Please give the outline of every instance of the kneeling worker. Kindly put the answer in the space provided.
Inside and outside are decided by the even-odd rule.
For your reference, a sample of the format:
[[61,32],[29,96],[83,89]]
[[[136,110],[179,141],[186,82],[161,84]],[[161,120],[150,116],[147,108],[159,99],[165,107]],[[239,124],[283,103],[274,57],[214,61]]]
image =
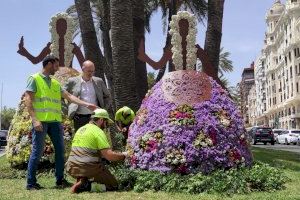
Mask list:
[[125,142],[127,140],[128,136],[128,134],[129,128],[133,121],[135,117],[134,111],[128,107],[126,106],[124,106],[117,111],[115,115],[115,119],[118,131],[122,132],[125,138]]
[[107,191],[118,190],[118,184],[116,179],[104,165],[101,161],[101,158],[104,158],[110,161],[116,161],[125,160],[126,152],[121,153],[112,151],[107,138],[105,134],[102,129],[106,128],[109,122],[111,125],[113,122],[109,117],[109,115],[107,111],[103,109],[96,109],[91,117],[90,122],[82,127],[76,132],[73,140],[72,145],[71,151],[68,159],[66,168],[68,173],[73,177],[77,179],[77,182],[72,186],[71,191],[73,193],[77,193],[91,190],[91,183],[90,181],[99,183],[105,185]]

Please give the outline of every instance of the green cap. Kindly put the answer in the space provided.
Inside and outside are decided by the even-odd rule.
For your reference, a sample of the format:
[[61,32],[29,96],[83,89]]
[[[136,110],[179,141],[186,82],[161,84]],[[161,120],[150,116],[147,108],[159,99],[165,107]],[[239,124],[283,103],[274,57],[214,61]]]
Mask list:
[[94,112],[91,117],[92,118],[100,118],[107,119],[110,124],[112,124],[115,122],[109,118],[109,116],[108,112],[104,109],[99,108],[99,109],[94,110]]
[[126,106],[125,106],[121,109],[123,109],[123,113],[127,115],[130,115],[132,110],[128,107]]

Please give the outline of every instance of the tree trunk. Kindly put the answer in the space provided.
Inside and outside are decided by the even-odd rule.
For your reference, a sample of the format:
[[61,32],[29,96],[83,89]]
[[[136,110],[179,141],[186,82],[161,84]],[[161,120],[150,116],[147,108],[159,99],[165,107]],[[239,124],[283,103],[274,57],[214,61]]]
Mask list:
[[207,52],[210,61],[213,66],[213,69],[207,69],[208,71],[212,71],[213,77],[218,77],[219,60],[220,48],[221,41],[222,35],[222,23],[223,19],[224,1],[226,0],[208,0],[208,16],[207,27],[204,50]]
[[135,68],[135,74],[136,84],[138,99],[139,107],[144,97],[148,90],[147,75],[146,63],[141,61],[137,58],[139,45],[142,38],[143,39],[144,38],[145,30],[145,18],[144,5],[144,1],[142,0],[133,0],[133,27],[134,47]]
[[133,36],[132,6],[132,0],[110,0],[111,22],[111,29],[112,51],[113,64],[114,74],[114,87],[115,93],[116,107],[119,108],[126,105],[130,107],[136,112],[138,108],[138,96],[136,91],[135,70],[135,62]]
[[113,79],[114,75],[113,74],[112,53],[111,41],[110,37],[109,32],[111,28],[110,23],[110,4],[109,0],[99,0],[99,11],[101,8],[100,17],[100,28],[102,32],[102,40],[104,53],[104,57],[107,63],[107,67],[105,69],[104,67],[104,72],[107,79],[108,85],[108,87],[111,93],[112,99],[112,111],[114,114],[116,110],[115,101],[114,88]]
[[[168,7],[169,7],[168,20],[168,32],[167,34],[165,48],[169,46],[171,46],[171,37],[169,33],[170,28],[170,24],[173,15],[177,14],[176,0],[171,0]],[[160,69],[158,74],[156,78],[156,82],[158,82],[163,76],[165,72],[167,64],[161,69]],[[169,72],[174,71],[174,66],[172,60],[169,60],[168,64]]]
[[104,68],[107,67],[106,64],[105,60],[103,56],[98,43],[95,29],[92,16],[90,4],[90,1],[86,0],[75,0],[75,4],[78,15],[81,33],[82,39],[85,55],[85,59],[90,60],[95,63],[95,76],[102,78],[104,81]]

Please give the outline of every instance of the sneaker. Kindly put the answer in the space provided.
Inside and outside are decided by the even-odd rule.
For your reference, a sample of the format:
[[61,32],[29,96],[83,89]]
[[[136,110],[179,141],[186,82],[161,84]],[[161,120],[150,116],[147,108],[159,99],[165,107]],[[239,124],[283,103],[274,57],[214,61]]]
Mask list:
[[91,191],[91,182],[86,178],[79,178],[78,180],[77,178],[77,182],[71,187],[71,192],[74,193],[80,193],[86,191]]
[[106,192],[106,186],[103,184],[98,183],[94,182],[92,183],[91,184],[91,190],[89,191],[94,192]]
[[60,180],[62,181],[57,181],[56,184],[56,188],[61,189],[68,188],[66,187],[70,187],[73,185],[65,179]]
[[45,188],[41,186],[41,185],[37,183],[33,185],[27,185],[26,188],[28,190],[38,190],[43,189]]

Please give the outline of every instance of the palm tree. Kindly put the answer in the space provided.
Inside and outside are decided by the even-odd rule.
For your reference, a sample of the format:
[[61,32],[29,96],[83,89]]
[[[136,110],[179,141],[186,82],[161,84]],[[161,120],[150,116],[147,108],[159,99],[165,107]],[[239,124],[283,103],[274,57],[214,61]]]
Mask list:
[[104,81],[104,68],[106,67],[106,63],[101,51],[98,43],[95,29],[91,11],[90,2],[86,0],[75,0],[75,4],[78,15],[79,22],[81,33],[82,41],[84,49],[85,54],[85,58],[94,62],[95,66],[95,75],[102,78]]
[[116,106],[118,108],[125,105],[131,107],[135,112],[138,108],[138,96],[136,91],[135,70],[135,59],[134,55],[133,34],[132,6],[132,0],[110,0],[111,24],[111,30],[112,52],[114,75],[114,86]]
[[208,0],[208,14],[207,29],[206,33],[204,49],[207,53],[210,61],[213,66],[214,77],[218,77],[219,59],[220,52],[220,48],[222,33],[222,23],[223,19],[224,1],[226,0]]
[[224,52],[224,48],[222,47],[220,51],[219,58],[219,65],[218,69],[219,77],[223,77],[225,73],[228,73],[233,71],[233,67],[232,62],[229,58],[230,54],[229,52]]
[[133,21],[133,35],[134,47],[135,69],[135,76],[136,84],[138,99],[138,104],[140,105],[148,89],[147,78],[147,74],[146,63],[141,61],[137,58],[139,45],[142,38],[143,39],[144,38],[145,30],[145,8],[144,1],[142,0],[134,0],[132,1],[133,7],[133,12],[132,10],[133,16],[132,15]]
[[[224,53],[224,48],[222,47],[220,51],[219,57],[219,61],[218,74],[219,78],[222,78],[226,72],[227,73],[228,73],[233,71],[233,67],[232,62],[229,58],[230,54],[230,52],[225,51]],[[202,69],[202,64],[200,63],[199,62],[198,69]]]

